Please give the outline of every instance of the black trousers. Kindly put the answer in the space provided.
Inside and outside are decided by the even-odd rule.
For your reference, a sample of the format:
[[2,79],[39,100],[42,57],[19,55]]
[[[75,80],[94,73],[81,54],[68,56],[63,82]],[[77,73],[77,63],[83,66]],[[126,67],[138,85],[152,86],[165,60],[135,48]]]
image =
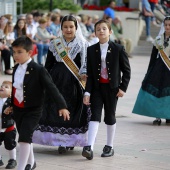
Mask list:
[[41,118],[42,108],[23,108],[15,107],[14,105],[13,110],[14,119],[16,123],[17,130],[19,134],[18,142],[32,143],[32,139],[33,133],[37,127],[40,119]]
[[1,132],[0,135],[0,145],[2,145],[3,140],[4,142],[5,149],[9,150],[13,150],[16,146],[16,140],[15,142],[16,136],[16,129],[13,130],[8,132]]
[[10,69],[10,58],[11,54],[9,50],[5,49],[3,50],[1,50],[1,56],[3,61],[4,59],[5,69],[6,70]]
[[101,122],[102,109],[104,105],[104,122],[108,125],[112,125],[116,123],[115,113],[118,99],[116,96],[118,92],[118,88],[112,89],[110,87],[108,83],[100,83],[100,88],[98,89],[94,89],[91,94],[90,100],[91,104],[91,113],[92,111],[91,121],[97,121]]

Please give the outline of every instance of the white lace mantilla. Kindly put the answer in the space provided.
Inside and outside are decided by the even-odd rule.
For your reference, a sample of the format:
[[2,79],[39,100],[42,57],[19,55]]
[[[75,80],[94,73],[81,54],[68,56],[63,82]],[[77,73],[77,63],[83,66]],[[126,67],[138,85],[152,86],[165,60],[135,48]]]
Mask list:
[[[62,36],[62,41],[64,45],[68,50],[69,48],[68,53],[68,55],[73,61],[79,52],[80,53],[81,61],[81,67],[79,71],[79,74],[86,73],[86,66],[87,56],[87,52],[88,42],[82,41],[81,40],[81,39],[76,38],[72,41],[68,43],[63,39],[63,38]],[[57,61],[58,62],[63,62],[61,58],[58,54],[54,44],[55,42],[55,38],[54,40],[50,42],[49,50],[52,52],[55,57]]]
[[157,36],[155,40],[154,45],[155,45],[157,49],[163,49],[167,56],[169,57],[170,55],[170,40],[169,38],[168,45],[167,47],[164,47],[163,43],[164,45],[164,34],[161,35]]

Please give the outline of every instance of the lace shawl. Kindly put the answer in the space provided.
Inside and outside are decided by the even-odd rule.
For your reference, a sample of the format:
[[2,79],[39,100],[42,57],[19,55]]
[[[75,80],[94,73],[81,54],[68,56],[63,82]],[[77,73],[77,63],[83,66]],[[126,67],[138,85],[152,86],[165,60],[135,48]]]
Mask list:
[[[72,41],[68,43],[65,41],[63,37],[61,37],[63,43],[66,48],[69,48],[68,55],[73,61],[79,52],[80,53],[81,61],[81,67],[79,71],[79,74],[83,74],[85,73],[86,75],[86,68],[87,56],[87,52],[88,42],[86,41],[80,41],[82,40],[77,38],[77,37]],[[50,42],[49,50],[53,53],[53,54],[55,57],[57,62],[63,62],[61,58],[58,54],[54,44],[55,43],[55,39]]]

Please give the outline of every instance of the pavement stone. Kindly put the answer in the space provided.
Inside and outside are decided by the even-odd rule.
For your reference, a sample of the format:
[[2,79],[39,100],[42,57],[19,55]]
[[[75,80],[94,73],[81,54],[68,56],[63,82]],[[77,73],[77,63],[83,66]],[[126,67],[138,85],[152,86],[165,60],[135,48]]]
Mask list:
[[[100,156],[103,148],[106,142],[106,125],[102,122],[99,127],[99,131],[97,137],[94,149],[94,159],[90,161],[81,156],[82,148],[76,146],[75,149],[64,154],[59,154],[56,147],[45,146],[34,144],[34,149],[35,157],[37,164],[36,170],[88,170],[146,170],[170,170],[170,136],[169,134],[170,130],[170,126],[165,125],[165,119],[161,126],[153,126],[152,122],[155,118],[151,118],[133,114],[131,113],[140,87],[148,66],[149,61],[149,57],[136,55],[129,59],[131,64],[132,72],[131,80],[129,86],[128,90],[124,97],[119,99],[117,109],[117,127],[115,139],[114,144],[115,156],[108,158],[101,158]],[[5,164],[6,164],[8,159],[8,155],[4,148],[2,148],[2,157]],[[11,76],[4,75],[0,75],[0,83],[4,80],[11,80]],[[3,165],[0,169],[6,168]],[[18,151],[17,154],[18,157]]]

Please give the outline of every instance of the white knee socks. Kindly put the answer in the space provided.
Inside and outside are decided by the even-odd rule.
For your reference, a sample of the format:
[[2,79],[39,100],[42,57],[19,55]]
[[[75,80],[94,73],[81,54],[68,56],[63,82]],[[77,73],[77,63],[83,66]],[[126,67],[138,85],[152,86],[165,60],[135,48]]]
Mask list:
[[95,121],[91,121],[89,122],[88,137],[88,145],[92,145],[91,146],[92,151],[94,146],[96,136],[98,131],[99,123],[100,122]]
[[31,142],[30,151],[29,157],[27,163],[28,164],[32,165],[30,166],[33,167],[34,163],[34,157],[33,148],[33,144]]
[[9,154],[9,159],[13,159],[16,160],[16,148],[12,149],[14,150],[8,150]]
[[113,147],[113,143],[115,135],[116,126],[116,122],[114,125],[107,125],[107,145]]
[[29,159],[31,145],[28,143],[20,142],[19,145],[19,155],[18,166],[17,170],[24,170],[26,165],[27,165],[28,157]]

